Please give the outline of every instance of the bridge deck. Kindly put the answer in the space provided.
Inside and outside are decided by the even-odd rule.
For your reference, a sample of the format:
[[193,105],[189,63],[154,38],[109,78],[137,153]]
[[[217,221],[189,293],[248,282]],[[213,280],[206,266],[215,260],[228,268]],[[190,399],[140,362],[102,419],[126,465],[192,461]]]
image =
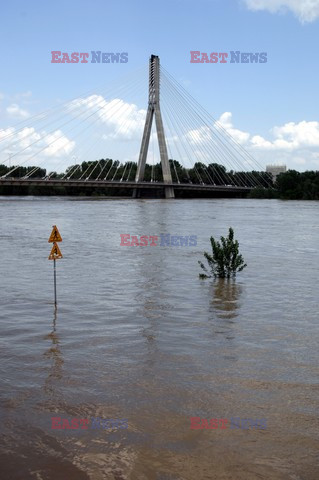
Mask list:
[[176,190],[196,190],[207,191],[230,192],[247,193],[251,191],[252,187],[245,187],[225,185],[217,185],[174,183],[166,184],[162,182],[141,182],[127,181],[123,182],[119,181],[91,180],[77,180],[71,179],[67,180],[57,179],[34,179],[12,178],[0,178],[0,186],[36,186],[81,187],[103,187],[112,188],[145,189],[145,188],[157,190],[167,187],[172,187]]

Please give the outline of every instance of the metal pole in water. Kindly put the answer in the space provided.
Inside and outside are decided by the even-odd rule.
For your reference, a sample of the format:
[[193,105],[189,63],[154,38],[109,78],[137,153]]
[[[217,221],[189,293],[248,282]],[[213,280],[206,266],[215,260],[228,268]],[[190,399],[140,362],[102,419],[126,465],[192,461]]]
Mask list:
[[56,225],[54,225],[50,236],[48,242],[53,244],[50,255],[49,255],[48,259],[54,261],[54,299],[55,311],[57,308],[57,297],[56,276],[56,260],[59,259],[63,258],[63,256],[60,250],[57,242],[62,242],[62,238],[60,234]]
[[56,280],[56,261],[54,258],[54,299],[55,309],[57,309],[57,297]]

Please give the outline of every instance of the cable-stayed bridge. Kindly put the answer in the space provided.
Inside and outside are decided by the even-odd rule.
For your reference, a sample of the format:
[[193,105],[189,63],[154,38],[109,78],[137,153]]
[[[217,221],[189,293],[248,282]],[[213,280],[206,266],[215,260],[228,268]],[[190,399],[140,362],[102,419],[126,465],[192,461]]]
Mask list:
[[[130,192],[135,197],[142,196],[146,192],[162,194],[167,198],[174,198],[176,192],[212,192],[230,194],[245,194],[254,187],[271,187],[271,180],[252,156],[228,132],[221,124],[208,114],[160,64],[159,57],[152,54],[149,61],[148,86],[148,105],[146,111],[138,108],[136,102],[131,101],[139,93],[145,96],[145,87],[139,71],[114,89],[108,88],[100,94],[89,92],[66,103],[27,119],[14,127],[0,130],[0,187],[37,187],[62,187],[74,189],[110,189]],[[111,152],[116,159],[122,150],[123,162],[109,158]]]

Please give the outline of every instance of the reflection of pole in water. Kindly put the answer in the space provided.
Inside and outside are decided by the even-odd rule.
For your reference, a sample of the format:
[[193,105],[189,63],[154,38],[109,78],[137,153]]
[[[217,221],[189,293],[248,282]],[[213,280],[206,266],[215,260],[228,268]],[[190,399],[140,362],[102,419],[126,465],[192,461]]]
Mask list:
[[64,362],[63,359],[59,344],[60,340],[58,335],[56,331],[57,312],[55,310],[53,319],[52,330],[45,338],[51,340],[52,344],[48,350],[44,353],[44,357],[52,359],[52,364],[50,368],[48,377],[45,382],[44,390],[48,393],[53,393],[53,387],[51,384],[52,380],[62,378],[62,367]]
[[213,298],[211,304],[212,308],[217,314],[218,318],[235,318],[238,314],[239,305],[238,303],[241,293],[242,289],[240,285],[238,285],[234,279],[229,279],[219,278],[214,282],[213,289]]

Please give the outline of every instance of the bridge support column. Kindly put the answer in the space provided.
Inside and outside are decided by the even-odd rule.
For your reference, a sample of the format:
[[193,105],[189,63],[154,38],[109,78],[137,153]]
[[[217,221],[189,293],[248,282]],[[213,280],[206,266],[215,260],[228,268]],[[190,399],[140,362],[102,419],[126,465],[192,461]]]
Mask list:
[[[170,169],[165,136],[160,107],[160,69],[159,56],[151,55],[149,66],[149,98],[148,107],[144,129],[135,181],[141,183],[144,179],[144,175],[147,156],[150,138],[154,113],[155,115],[155,119],[160,155],[164,183],[172,184],[172,178]],[[165,188],[165,198],[175,198],[173,187],[169,186]],[[138,194],[135,188],[133,192],[133,197],[136,198]]]

